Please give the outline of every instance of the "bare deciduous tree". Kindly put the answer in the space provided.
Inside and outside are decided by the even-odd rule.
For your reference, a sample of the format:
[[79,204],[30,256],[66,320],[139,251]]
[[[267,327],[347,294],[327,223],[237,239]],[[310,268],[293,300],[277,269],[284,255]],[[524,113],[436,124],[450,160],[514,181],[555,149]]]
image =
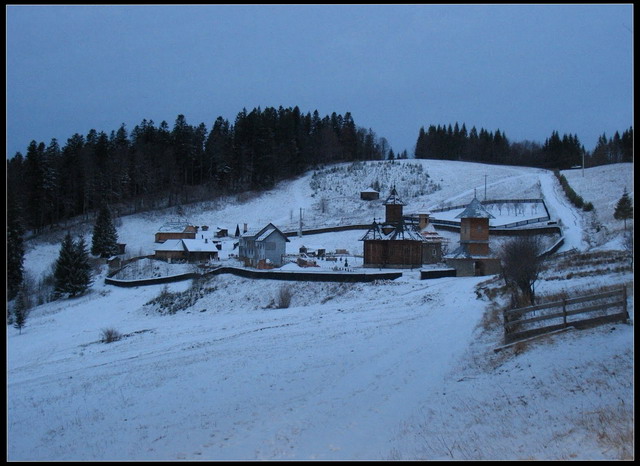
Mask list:
[[520,290],[524,299],[533,305],[535,301],[535,283],[538,279],[544,258],[541,257],[542,249],[542,245],[538,237],[534,236],[519,236],[503,245],[500,255],[502,270],[502,275],[505,281],[506,285],[512,289],[515,297],[517,297],[517,291]]

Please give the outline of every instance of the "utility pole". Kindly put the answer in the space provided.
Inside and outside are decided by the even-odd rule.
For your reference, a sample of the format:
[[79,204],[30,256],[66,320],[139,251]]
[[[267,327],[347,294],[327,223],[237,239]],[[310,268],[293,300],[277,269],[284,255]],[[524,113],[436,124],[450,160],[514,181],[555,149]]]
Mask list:
[[299,219],[299,229],[298,236],[301,237],[302,237],[302,224],[303,226],[302,218],[303,210],[304,209],[300,208]]
[[487,174],[484,175],[485,181],[484,198],[485,202],[487,199]]

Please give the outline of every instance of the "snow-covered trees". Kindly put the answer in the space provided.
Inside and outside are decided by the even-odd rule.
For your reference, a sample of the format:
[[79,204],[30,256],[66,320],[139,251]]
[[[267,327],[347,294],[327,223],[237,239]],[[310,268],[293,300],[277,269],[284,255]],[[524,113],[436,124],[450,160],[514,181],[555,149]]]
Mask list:
[[55,291],[57,295],[67,293],[72,297],[81,293],[87,289],[91,282],[91,273],[88,254],[85,241],[82,237],[76,242],[73,241],[70,233],[67,233],[62,243],[59,257],[56,262],[54,274],[55,286]]
[[633,204],[631,200],[625,187],[623,194],[616,206],[614,213],[614,218],[618,220],[624,220],[624,226],[626,231],[626,219],[633,219]]
[[118,239],[116,230],[112,220],[110,210],[105,204],[100,210],[93,232],[91,253],[104,258],[112,256],[118,253]]

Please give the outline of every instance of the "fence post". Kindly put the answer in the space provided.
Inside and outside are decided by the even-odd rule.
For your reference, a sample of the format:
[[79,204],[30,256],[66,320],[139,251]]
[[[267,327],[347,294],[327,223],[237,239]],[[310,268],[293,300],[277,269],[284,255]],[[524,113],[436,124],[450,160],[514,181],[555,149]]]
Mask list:
[[626,286],[623,286],[622,288],[623,300],[623,311],[625,316],[628,321],[629,317],[629,316],[627,308],[627,293]]
[[563,298],[563,303],[562,307],[563,315],[563,322],[565,328],[567,326],[567,322],[566,303],[566,298]]
[[508,342],[508,332],[509,334],[508,326],[508,322],[507,311],[505,310],[503,310],[504,336],[505,342]]

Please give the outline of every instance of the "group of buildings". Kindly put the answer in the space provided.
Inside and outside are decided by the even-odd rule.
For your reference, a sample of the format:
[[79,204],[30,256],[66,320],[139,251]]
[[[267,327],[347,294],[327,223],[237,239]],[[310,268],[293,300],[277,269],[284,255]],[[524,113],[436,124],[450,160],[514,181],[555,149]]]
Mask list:
[[[400,199],[394,186],[385,202],[385,217],[383,221],[374,221],[361,239],[363,243],[363,266],[373,268],[419,268],[426,264],[444,263],[455,271],[457,276],[492,275],[500,272],[500,260],[491,253],[489,245],[489,220],[493,217],[475,197],[462,213],[457,216],[460,220],[460,242],[457,248],[449,252],[444,250],[445,238],[439,235],[429,220],[429,214],[404,215],[403,209],[406,204]],[[221,248],[221,241],[206,237],[198,230],[207,228],[192,225],[187,222],[169,222],[161,227],[155,235],[155,241],[162,244],[156,248],[156,257],[169,261],[203,262],[218,259]],[[237,256],[247,266],[264,269],[283,265],[286,249],[286,243],[290,242],[286,235],[270,222],[261,229],[249,231],[245,225],[242,233],[236,228],[237,246]],[[372,200],[377,198],[372,192],[360,195],[363,200]],[[227,236],[227,231],[220,230],[215,237]]]
[[[215,234],[215,238],[200,232],[206,228],[195,226],[185,221],[175,221],[166,223],[159,228],[155,235],[155,242],[160,244],[155,250],[155,257],[170,262],[180,261],[195,262],[205,262],[219,259],[219,254],[222,248],[221,238],[228,236],[228,230],[221,229]],[[286,243],[290,241],[277,227],[270,223],[266,227],[250,232],[245,224],[242,235],[237,227],[236,230],[238,257],[244,261],[245,265],[258,268],[269,268],[283,265],[283,259],[286,252]]]
[[399,197],[394,187],[385,202],[385,218],[383,222],[374,221],[362,239],[364,243],[364,267],[418,268],[423,265],[444,262],[456,271],[456,276],[490,275],[500,272],[500,260],[492,255],[489,246],[489,219],[493,217],[475,197],[465,210],[456,217],[460,219],[460,245],[450,253],[443,251],[444,238],[438,234],[429,221],[429,214],[425,213],[406,217],[403,212],[405,204]]

